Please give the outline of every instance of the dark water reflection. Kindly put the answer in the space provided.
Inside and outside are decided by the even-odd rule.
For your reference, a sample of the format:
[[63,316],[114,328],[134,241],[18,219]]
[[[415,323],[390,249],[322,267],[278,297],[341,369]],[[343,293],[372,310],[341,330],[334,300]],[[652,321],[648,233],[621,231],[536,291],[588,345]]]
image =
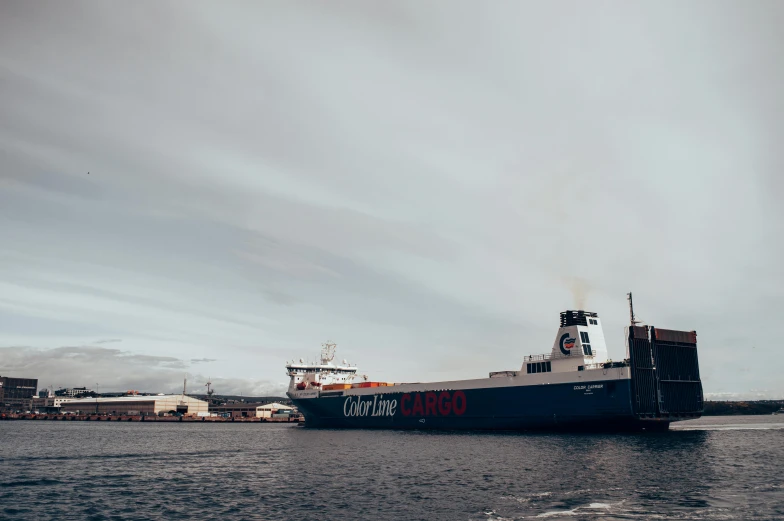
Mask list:
[[784,519],[784,419],[773,416],[709,418],[683,424],[667,433],[631,435],[496,434],[377,431],[306,430],[288,425],[0,422],[0,519],[315,519],[488,520],[515,519]]

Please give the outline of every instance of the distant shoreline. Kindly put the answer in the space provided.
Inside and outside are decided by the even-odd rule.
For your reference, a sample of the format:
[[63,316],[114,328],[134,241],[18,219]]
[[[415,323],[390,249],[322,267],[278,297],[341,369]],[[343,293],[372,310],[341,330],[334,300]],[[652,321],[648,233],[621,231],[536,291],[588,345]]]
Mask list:
[[769,415],[779,410],[784,407],[784,400],[758,400],[756,401],[705,401],[703,416],[721,416],[744,415]]
[[120,422],[158,422],[215,423],[299,423],[299,417],[283,418],[239,417],[222,417],[218,416],[206,417],[199,417],[190,415],[178,416],[157,416],[88,414],[4,414],[0,414],[0,420],[9,421],[25,420],[30,421],[77,421]]

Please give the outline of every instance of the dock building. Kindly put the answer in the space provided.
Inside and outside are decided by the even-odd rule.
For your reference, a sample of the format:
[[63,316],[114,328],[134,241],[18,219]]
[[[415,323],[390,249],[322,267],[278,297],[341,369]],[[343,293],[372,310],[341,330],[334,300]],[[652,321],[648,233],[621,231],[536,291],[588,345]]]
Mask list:
[[149,395],[147,396],[130,396],[99,398],[66,399],[60,402],[60,408],[61,412],[89,414],[135,415],[182,414],[199,414],[206,415],[208,411],[208,402],[184,395]]
[[236,418],[251,418],[257,416],[256,412],[258,407],[264,404],[261,403],[245,402],[230,402],[232,403],[218,404],[209,404],[209,412],[221,416]]
[[285,417],[291,415],[294,411],[295,408],[275,402],[262,405],[256,408],[256,417],[262,418]]

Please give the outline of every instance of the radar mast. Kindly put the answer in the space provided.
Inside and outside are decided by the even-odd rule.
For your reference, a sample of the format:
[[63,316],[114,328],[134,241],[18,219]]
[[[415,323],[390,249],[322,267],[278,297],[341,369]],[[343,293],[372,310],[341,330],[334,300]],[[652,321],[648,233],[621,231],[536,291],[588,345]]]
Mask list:
[[336,348],[336,344],[330,341],[322,344],[321,357],[321,363],[325,365],[332,361],[334,359]]

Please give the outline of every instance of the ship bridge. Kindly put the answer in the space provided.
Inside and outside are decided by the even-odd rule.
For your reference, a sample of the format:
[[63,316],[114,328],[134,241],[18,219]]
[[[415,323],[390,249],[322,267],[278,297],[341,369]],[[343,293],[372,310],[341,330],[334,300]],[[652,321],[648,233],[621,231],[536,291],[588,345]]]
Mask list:
[[597,368],[607,363],[609,358],[600,318],[597,313],[580,310],[567,310],[560,313],[560,326],[557,333],[550,354],[525,355],[520,374],[528,374],[546,372],[571,372]]

